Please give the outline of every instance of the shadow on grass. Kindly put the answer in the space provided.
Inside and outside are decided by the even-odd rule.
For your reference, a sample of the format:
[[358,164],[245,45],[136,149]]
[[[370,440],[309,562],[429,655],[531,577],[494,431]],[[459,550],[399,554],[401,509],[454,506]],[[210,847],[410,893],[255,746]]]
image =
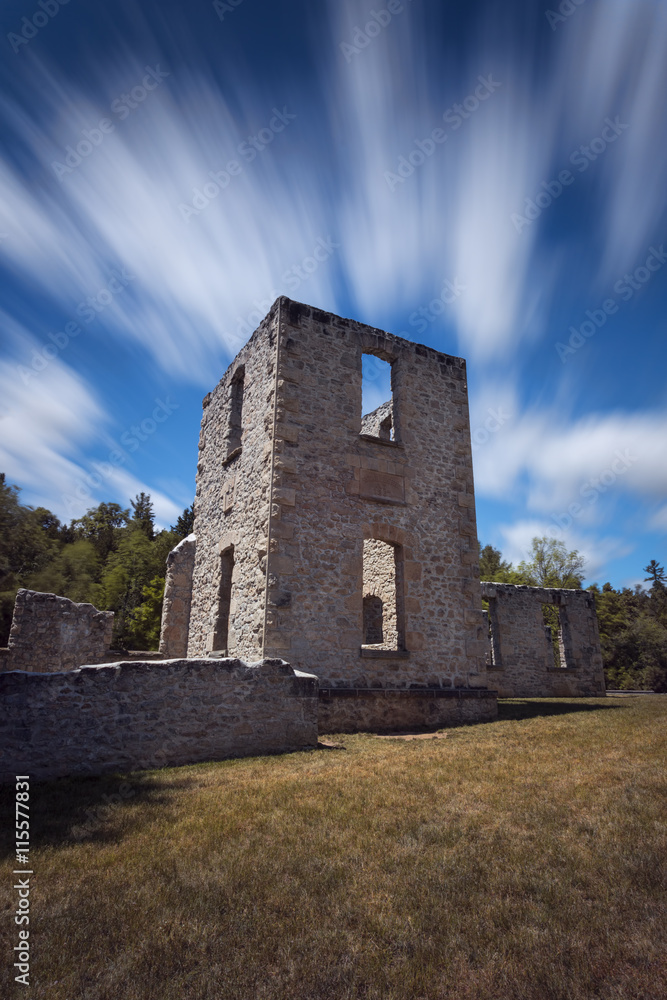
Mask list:
[[595,712],[621,709],[622,706],[614,704],[588,704],[573,700],[556,700],[552,701],[545,699],[526,700],[522,699],[498,699],[498,721],[517,720],[582,712]]
[[[151,821],[144,810],[136,811],[136,805],[166,808],[178,792],[197,783],[193,776],[176,777],[171,771],[169,780],[164,780],[154,772],[139,772],[127,774],[111,774],[95,777],[62,778],[44,782],[31,782],[30,795],[30,847],[61,846],[65,844],[112,843]],[[15,785],[2,785],[0,789],[0,814],[8,820],[5,828],[9,827],[14,811]],[[0,858],[15,857],[15,844],[8,838],[2,838],[3,842],[0,846]],[[128,815],[131,811],[132,819],[128,824]]]

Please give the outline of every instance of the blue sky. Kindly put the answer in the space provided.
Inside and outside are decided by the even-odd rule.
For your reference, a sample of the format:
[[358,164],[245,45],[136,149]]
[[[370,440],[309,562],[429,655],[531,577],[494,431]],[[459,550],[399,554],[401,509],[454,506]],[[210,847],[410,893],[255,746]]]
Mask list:
[[[667,2],[660,0],[567,0],[551,6],[530,0],[498,2],[241,0],[181,3],[7,0],[2,7],[0,214],[0,470],[22,488],[24,501],[49,507],[66,521],[98,502],[151,492],[160,524],[171,524],[193,496],[201,402],[276,296],[283,293],[468,359],[479,535],[515,562],[525,556],[534,534],[551,534],[586,555],[588,581],[634,584],[651,557],[664,563],[667,526],[667,385],[665,373],[667,138],[664,97],[667,90]],[[382,401],[381,379],[374,380],[367,402]]]

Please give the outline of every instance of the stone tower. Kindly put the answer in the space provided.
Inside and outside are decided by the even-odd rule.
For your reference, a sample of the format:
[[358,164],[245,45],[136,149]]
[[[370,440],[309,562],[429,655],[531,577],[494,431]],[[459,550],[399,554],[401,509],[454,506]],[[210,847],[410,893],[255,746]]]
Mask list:
[[[413,722],[444,720],[456,702],[459,719],[489,717],[495,712],[495,696],[486,690],[486,642],[480,599],[477,537],[465,362],[379,330],[280,297],[204,402],[195,503],[195,551],[186,653],[190,658],[215,652],[250,660],[277,656],[318,675],[325,697],[365,697],[364,722],[385,711],[390,693],[414,694]],[[362,354],[371,354],[391,364],[392,400],[362,420]]]

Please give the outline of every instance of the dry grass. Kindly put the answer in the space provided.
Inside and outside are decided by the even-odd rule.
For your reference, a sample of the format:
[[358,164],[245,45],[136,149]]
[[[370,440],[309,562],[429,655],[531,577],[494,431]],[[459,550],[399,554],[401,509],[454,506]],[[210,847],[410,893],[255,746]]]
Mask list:
[[[77,843],[69,833],[102,798],[119,790],[120,777],[33,785],[31,796],[35,842],[31,932],[32,988],[13,986],[7,958],[16,939],[7,917],[15,908],[11,874],[2,878],[4,994],[52,1000],[269,1000],[484,998],[488,1000],[617,1000],[667,997],[665,926],[665,761],[667,696],[598,700],[504,703],[497,723],[448,730],[445,739],[384,740],[362,735],[333,738],[346,748],[165,770],[126,777],[134,794],[89,826],[89,837]],[[3,791],[3,814],[12,803]],[[12,830],[5,822],[5,850]]]

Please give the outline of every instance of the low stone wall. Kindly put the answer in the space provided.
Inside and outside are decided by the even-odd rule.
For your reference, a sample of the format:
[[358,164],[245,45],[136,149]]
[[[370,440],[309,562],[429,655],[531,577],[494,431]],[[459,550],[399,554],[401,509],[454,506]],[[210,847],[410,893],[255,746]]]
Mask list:
[[192,581],[196,551],[196,536],[191,534],[174,547],[168,555],[159,649],[161,654],[168,657],[186,657],[187,651],[192,593]]
[[74,602],[64,597],[21,589],[16,597],[7,653],[0,658],[0,667],[3,671],[56,672],[73,669],[83,663],[100,663],[108,657],[113,625],[113,612],[100,611],[91,604]]
[[496,692],[484,689],[442,688],[408,689],[322,688],[319,695],[319,733],[383,732],[458,725],[496,720],[498,714]]
[[76,775],[95,775],[112,771],[126,771],[309,748],[317,746],[318,680],[314,675],[296,672],[283,660],[267,660],[251,665],[235,659],[181,659],[158,662],[123,662],[99,666],[85,666],[68,672],[47,674],[16,672],[0,674],[0,781],[12,781],[15,774],[28,774],[35,780]]
[[[497,689],[500,697],[597,697],[605,695],[605,682],[594,598],[588,591],[569,589],[553,589],[482,582],[481,595],[489,601],[489,617],[491,631],[487,669],[489,684]],[[542,604],[556,606],[560,619],[560,657],[565,666],[555,667],[551,634],[545,627],[542,612]]]

